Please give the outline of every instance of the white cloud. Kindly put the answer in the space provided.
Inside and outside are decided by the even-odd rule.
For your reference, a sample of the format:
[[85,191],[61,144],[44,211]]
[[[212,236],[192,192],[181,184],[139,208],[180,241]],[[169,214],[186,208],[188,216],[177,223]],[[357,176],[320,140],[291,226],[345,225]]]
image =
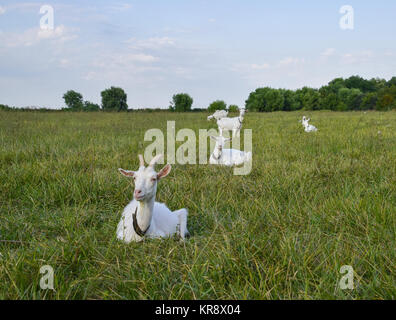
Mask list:
[[23,2],[19,3],[14,3],[7,5],[7,10],[9,11],[18,10],[16,11],[27,12],[31,12],[36,11],[40,8],[41,4],[40,3],[28,2]]
[[280,68],[287,67],[299,66],[304,64],[306,59],[302,58],[292,57],[287,57],[275,63],[249,63],[251,64],[245,63],[235,64],[229,69],[232,71],[240,72],[244,74],[258,74],[264,70]]
[[70,61],[67,59],[60,59],[60,60],[59,62],[61,67],[65,68],[69,66],[70,65]]
[[139,74],[151,71],[158,71],[160,68],[151,64],[159,60],[158,58],[151,55],[140,53],[119,53],[117,54],[109,54],[103,55],[94,60],[88,72],[83,77],[85,80],[102,79],[110,80],[108,79],[130,79],[131,76],[135,74]]
[[216,19],[212,18],[211,19],[210,17],[209,22],[212,23],[216,22]]
[[131,4],[123,3],[116,3],[118,4],[114,4],[110,6],[109,7],[110,10],[116,11],[120,12],[128,10],[132,8],[132,6]]
[[126,54],[128,55],[124,55],[123,58],[125,62],[153,62],[159,59],[151,55],[143,54]]
[[306,61],[303,59],[298,58],[294,57],[288,57],[279,61],[279,66],[286,66],[302,64]]
[[262,64],[252,64],[250,67],[255,70],[262,70],[270,68],[270,65],[266,63]]
[[0,15],[4,14],[6,11],[6,9],[4,7],[0,6]]
[[355,53],[347,53],[342,55],[342,62],[346,64],[350,64],[366,62],[370,60],[373,56],[373,54],[371,51],[367,50],[368,51],[363,51]]
[[39,29],[38,34],[38,38],[41,39],[58,39],[63,42],[75,39],[78,36],[68,31],[64,25],[60,25],[52,30],[50,29]]
[[137,40],[136,38],[132,38],[126,41],[125,42],[125,43],[130,44],[130,48],[139,49],[159,49],[165,47],[170,47],[175,45],[175,40],[171,38],[167,37],[154,37],[149,39],[141,40]]
[[336,49],[332,48],[328,48],[323,52],[322,51],[321,56],[325,57],[329,57],[334,55],[336,51]]
[[54,40],[64,42],[75,39],[78,35],[72,34],[71,30],[67,29],[64,25],[60,25],[52,30],[43,30],[39,28],[34,28],[28,29],[20,33],[4,33],[0,34],[0,40],[4,45],[6,47],[28,47],[39,43],[42,41]]

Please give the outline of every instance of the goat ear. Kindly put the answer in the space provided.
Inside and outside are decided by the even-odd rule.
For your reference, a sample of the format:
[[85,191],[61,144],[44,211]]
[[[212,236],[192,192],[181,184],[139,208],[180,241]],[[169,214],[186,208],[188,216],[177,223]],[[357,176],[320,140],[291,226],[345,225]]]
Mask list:
[[134,171],[125,170],[121,168],[118,169],[121,174],[127,177],[133,177],[135,173]]
[[158,172],[157,177],[159,179],[161,179],[165,177],[170,173],[171,169],[171,165],[169,164],[166,165]]

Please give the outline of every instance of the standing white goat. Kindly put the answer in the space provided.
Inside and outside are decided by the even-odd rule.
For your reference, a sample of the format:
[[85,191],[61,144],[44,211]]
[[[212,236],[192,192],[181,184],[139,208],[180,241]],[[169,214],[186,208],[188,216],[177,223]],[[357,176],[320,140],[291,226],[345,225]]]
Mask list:
[[240,131],[242,127],[242,124],[246,110],[244,109],[240,109],[240,113],[239,117],[227,118],[222,118],[218,120],[217,120],[220,136],[223,136],[223,131],[226,130],[230,130],[232,131],[232,135],[233,139],[236,135],[240,136]]
[[225,138],[222,136],[217,137],[213,136],[209,136],[216,141],[216,144],[214,150],[210,157],[209,162],[210,164],[214,164],[230,166],[237,166],[241,165],[246,162],[250,161],[252,157],[252,152],[244,152],[239,150],[233,149],[224,149],[224,144],[232,139],[230,138]]
[[217,110],[214,114],[207,117],[208,120],[214,119],[218,120],[224,118],[226,118],[228,116],[228,112],[225,110]]
[[312,119],[307,119],[304,115],[301,121],[304,128],[305,132],[316,132],[317,130],[317,128],[315,126],[311,125],[310,126],[308,122]]
[[118,168],[119,172],[125,176],[134,178],[135,182],[134,198],[125,208],[117,228],[117,238],[128,243],[132,241],[141,242],[145,236],[153,238],[169,237],[178,233],[183,241],[189,234],[187,227],[187,219],[188,213],[186,209],[181,209],[173,212],[168,209],[166,205],[155,201],[157,186],[158,181],[168,175],[172,167],[168,164],[157,173],[154,168],[155,164],[163,155],[158,155],[152,159],[148,167],[145,167],[143,156],[139,154],[140,166],[138,171],[131,171]]

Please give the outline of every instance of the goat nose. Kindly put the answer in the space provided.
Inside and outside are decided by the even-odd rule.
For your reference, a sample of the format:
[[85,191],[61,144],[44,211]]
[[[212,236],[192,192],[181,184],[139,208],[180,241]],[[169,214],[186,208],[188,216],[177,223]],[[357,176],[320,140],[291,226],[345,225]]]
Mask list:
[[140,190],[135,190],[135,194],[138,195],[142,193],[142,191]]

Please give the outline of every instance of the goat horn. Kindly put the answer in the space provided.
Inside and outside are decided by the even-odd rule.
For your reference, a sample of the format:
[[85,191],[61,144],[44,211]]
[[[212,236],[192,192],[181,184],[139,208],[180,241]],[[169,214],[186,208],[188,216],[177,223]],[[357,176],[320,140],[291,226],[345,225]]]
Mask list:
[[160,154],[156,156],[150,161],[149,165],[150,167],[154,167],[157,162],[161,159],[163,155],[161,154]]
[[139,159],[141,168],[142,167],[146,166],[145,165],[143,156],[140,154],[138,155]]

